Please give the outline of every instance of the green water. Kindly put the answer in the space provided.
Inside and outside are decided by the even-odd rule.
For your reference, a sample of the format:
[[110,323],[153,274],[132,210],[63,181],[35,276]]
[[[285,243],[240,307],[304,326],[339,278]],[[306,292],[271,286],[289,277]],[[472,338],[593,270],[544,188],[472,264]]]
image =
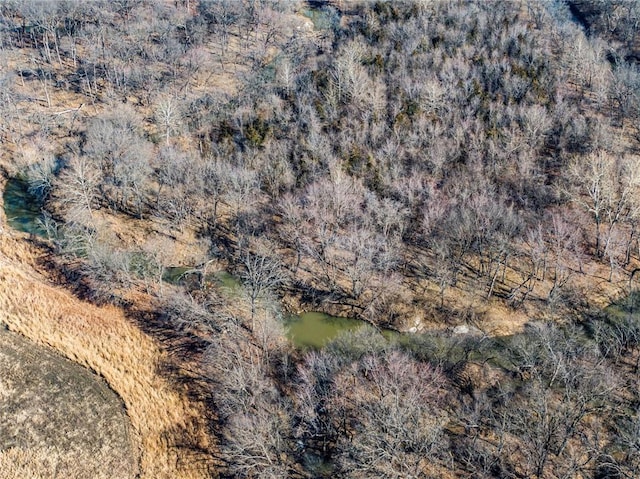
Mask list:
[[[303,349],[320,349],[332,340],[349,331],[354,331],[367,324],[363,321],[349,318],[332,316],[321,312],[307,312],[300,315],[289,315],[284,322],[287,329],[287,336],[296,348]],[[212,282],[216,284],[230,297],[238,297],[242,291],[242,283],[240,279],[227,271],[222,270],[207,274],[207,282]],[[187,266],[167,267],[163,276],[164,281],[174,284],[186,284],[191,281],[199,281],[199,275],[193,267]],[[394,333],[386,330],[382,332],[387,340],[391,339]]]
[[242,289],[242,284],[241,280],[227,271],[221,270],[222,271],[217,271],[211,275],[213,279],[221,288],[227,292],[232,296],[236,296],[239,295]]
[[[200,281],[200,271],[191,266],[171,266],[166,267],[162,278],[165,282],[177,285],[193,284]],[[226,271],[222,270],[207,274],[206,279],[207,283],[215,283],[225,292],[232,296],[236,296],[240,293],[242,286],[241,282],[237,277]]]
[[349,331],[354,331],[366,324],[364,321],[348,318],[331,316],[320,312],[307,312],[298,316],[293,314],[286,320],[287,332],[287,336],[291,340],[295,347],[302,349],[319,349],[323,347],[330,341],[342,334]]
[[188,275],[187,272],[193,271],[193,267],[176,266],[178,267],[166,267],[162,276],[162,280],[168,283],[176,285],[184,283],[185,279]]
[[42,204],[34,195],[29,192],[27,183],[17,178],[13,178],[8,180],[5,186],[3,197],[4,205],[4,210],[8,225],[16,230],[44,237],[48,234],[42,225],[43,216],[42,209]]

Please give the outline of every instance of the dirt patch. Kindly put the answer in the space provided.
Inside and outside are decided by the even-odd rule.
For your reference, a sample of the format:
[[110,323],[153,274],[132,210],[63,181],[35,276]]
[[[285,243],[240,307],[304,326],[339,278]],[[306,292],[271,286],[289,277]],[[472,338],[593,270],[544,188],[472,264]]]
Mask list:
[[104,478],[108,477],[133,478],[137,473],[137,461],[129,438],[130,426],[121,400],[104,381],[87,370],[61,357],[45,347],[35,345],[16,334],[0,328],[0,469],[4,478]]

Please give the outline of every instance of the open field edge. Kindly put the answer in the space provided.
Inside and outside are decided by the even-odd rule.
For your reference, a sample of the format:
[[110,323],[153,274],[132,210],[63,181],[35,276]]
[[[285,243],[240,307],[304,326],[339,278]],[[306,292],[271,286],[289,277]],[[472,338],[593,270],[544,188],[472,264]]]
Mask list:
[[159,368],[166,356],[152,338],[143,333],[125,317],[123,311],[113,306],[99,307],[80,300],[67,291],[53,284],[32,266],[40,253],[36,248],[4,231],[0,236],[0,323],[34,341],[52,347],[66,357],[92,370],[106,380],[109,385],[123,400],[133,429],[131,441],[139,458],[141,478],[179,478],[190,479],[212,477],[212,457],[208,452],[211,447],[203,407],[188,399],[186,386],[173,385],[159,375]]

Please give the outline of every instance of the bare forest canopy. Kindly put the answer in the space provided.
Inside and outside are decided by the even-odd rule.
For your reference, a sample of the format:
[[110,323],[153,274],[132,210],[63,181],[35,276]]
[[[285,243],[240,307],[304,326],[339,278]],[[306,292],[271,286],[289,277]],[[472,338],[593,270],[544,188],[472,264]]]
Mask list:
[[[634,304],[640,258],[640,72],[637,62],[638,2],[576,0],[360,2],[203,1],[82,1],[0,2],[0,128],[4,173],[22,179],[47,210],[41,226],[57,267],[82,296],[131,308],[133,291],[151,296],[157,309],[150,330],[197,344],[180,352],[196,355],[207,382],[223,477],[536,477],[636,477],[639,473],[637,369],[640,323]],[[318,310],[365,319],[374,326],[429,333],[386,340],[376,331],[366,329],[339,339],[320,352],[292,352],[282,333],[282,309]],[[210,281],[210,274],[225,268],[243,280],[242,293],[230,296]],[[192,279],[177,286],[162,282],[168,267],[186,266]],[[444,330],[457,324],[470,333],[455,336]]]

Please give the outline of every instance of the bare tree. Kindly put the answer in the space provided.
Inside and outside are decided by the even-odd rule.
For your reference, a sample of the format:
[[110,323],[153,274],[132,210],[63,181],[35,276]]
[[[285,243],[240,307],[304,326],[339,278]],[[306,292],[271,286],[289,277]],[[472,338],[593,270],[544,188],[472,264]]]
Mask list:
[[204,366],[212,382],[212,389],[220,424],[219,431],[221,438],[221,453],[227,472],[235,477],[250,478],[258,476],[272,478],[289,477],[289,471],[287,461],[288,412],[272,380],[268,377],[265,362],[254,359],[251,346],[236,325],[231,325],[226,334],[215,338],[207,351]]
[[552,214],[550,220],[550,228],[547,232],[545,238],[548,243],[550,256],[550,268],[553,268],[553,284],[548,295],[548,299],[553,298],[567,283],[573,273],[574,268],[572,268],[571,263],[576,260],[580,261],[580,252],[579,231],[568,222],[564,218],[562,214]]
[[104,197],[109,200],[111,205],[127,211],[132,205],[138,216],[142,215],[142,207],[146,197],[147,180],[151,173],[150,166],[151,146],[142,136],[140,127],[141,121],[135,112],[128,108],[122,106],[93,120],[88,129],[86,142],[83,149],[85,154],[100,166],[103,180],[100,185]]
[[615,228],[631,214],[637,206],[637,193],[640,188],[640,163],[636,157],[613,157],[602,151],[587,156],[583,165],[578,161],[572,165],[571,174],[578,187],[577,194],[573,195],[573,199],[584,207],[592,216],[596,224],[595,241],[595,251],[597,257],[602,258],[606,250]]
[[154,174],[157,184],[154,215],[169,221],[181,230],[194,216],[198,216],[204,208],[210,208],[209,204],[204,205],[205,187],[206,178],[202,171],[204,167],[198,157],[187,151],[183,151],[176,147],[169,145],[160,149],[154,163]]
[[217,39],[219,42],[221,63],[223,67],[226,60],[231,32],[232,27],[240,21],[243,6],[237,2],[227,0],[221,1],[214,1],[208,0],[198,3],[199,14],[201,15],[208,26],[210,31],[216,34]]
[[255,320],[258,301],[270,293],[274,293],[285,281],[280,262],[275,258],[262,255],[258,255],[245,251],[242,257],[243,272],[241,276],[250,302],[251,310],[252,330],[255,330]]
[[535,478],[552,477],[574,477],[591,469],[601,449],[597,442],[600,424],[590,419],[592,414],[603,414],[607,407],[606,399],[618,386],[617,379],[600,359],[598,352],[581,345],[574,328],[563,331],[551,324],[535,325],[530,332],[517,341],[515,357],[527,380],[522,388],[504,404],[508,420],[501,425],[518,440],[518,451],[512,452],[522,458],[522,462],[515,467],[524,474]]
[[337,389],[341,392],[335,395],[334,404],[345,411],[348,429],[338,442],[339,453],[338,462],[341,473],[356,478],[362,477],[399,478],[428,478],[427,464],[437,462],[447,448],[447,442],[443,432],[446,416],[439,407],[445,381],[441,373],[427,365],[418,363],[398,352],[393,352],[386,357],[366,356],[359,365],[354,365],[339,377]]
[[280,200],[278,208],[282,218],[282,222],[278,226],[279,233],[283,241],[291,245],[294,250],[296,257],[294,273],[296,272],[300,265],[303,250],[302,239],[304,232],[304,221],[303,208],[300,202],[295,196],[289,194],[283,196]]
[[228,165],[227,169],[219,169],[218,172],[223,174],[222,180],[226,182],[227,186],[225,190],[225,199],[232,209],[232,212],[236,220],[236,225],[239,225],[241,212],[245,211],[254,206],[260,194],[258,179],[257,175],[255,171],[243,166],[234,166]]
[[209,210],[203,217],[210,218],[213,226],[217,225],[219,211],[218,210],[220,204],[226,197],[230,185],[226,178],[226,172],[228,165],[220,158],[206,158],[201,169],[201,175],[203,179],[203,187],[204,193],[209,200],[207,207]]
[[[332,179],[327,179],[313,183],[307,189],[304,199],[305,208],[303,210],[306,223],[305,234],[303,240],[305,250],[317,263],[321,267],[323,274],[323,279],[329,288],[334,289],[337,284],[341,250],[336,249],[337,243],[343,229],[354,223],[358,215],[359,205],[363,202],[362,191],[362,185],[338,171]],[[351,258],[357,263],[356,257]]]
[[[625,478],[636,477],[640,472],[640,417],[637,410],[634,414],[630,415],[626,414],[617,421],[615,441],[613,445],[614,449],[611,453],[603,457],[599,464],[599,471],[606,472],[612,475],[618,475]],[[616,454],[616,446],[621,449],[620,454]]]
[[613,77],[610,87],[610,97],[616,106],[614,110],[618,115],[619,121],[622,122],[627,118],[637,119],[640,105],[640,97],[637,92],[640,85],[640,71],[635,64],[620,61],[613,72]]
[[64,207],[68,208],[67,215],[68,221],[76,221],[82,224],[89,224],[93,221],[99,184],[102,178],[99,170],[96,169],[94,164],[84,155],[72,155],[63,171],[60,175],[56,184],[56,193]]
[[264,401],[255,411],[236,414],[230,419],[225,431],[225,441],[222,446],[223,456],[227,464],[227,469],[234,477],[245,478],[260,477],[274,479],[285,479],[291,476],[290,467],[286,461],[288,447],[286,441],[288,427],[286,410],[277,403]]
[[364,228],[359,229],[351,229],[347,233],[339,235],[336,241],[338,248],[331,251],[329,262],[338,265],[345,274],[348,280],[349,288],[344,292],[354,299],[359,299],[369,287],[375,275],[375,265],[384,247],[384,241],[382,237],[372,233]]
[[181,125],[181,113],[177,102],[175,98],[168,97],[159,100],[156,105],[154,114],[156,122],[163,132],[166,145],[169,145],[170,138],[174,135],[179,132]]
[[297,424],[294,432],[297,439],[303,442],[304,447],[315,451],[327,459],[333,451],[338,433],[337,424],[331,413],[330,405],[332,398],[336,393],[334,384],[335,376],[339,370],[338,360],[334,354],[328,354],[320,352],[310,352],[305,357],[303,362],[298,366],[296,394],[294,400]]

